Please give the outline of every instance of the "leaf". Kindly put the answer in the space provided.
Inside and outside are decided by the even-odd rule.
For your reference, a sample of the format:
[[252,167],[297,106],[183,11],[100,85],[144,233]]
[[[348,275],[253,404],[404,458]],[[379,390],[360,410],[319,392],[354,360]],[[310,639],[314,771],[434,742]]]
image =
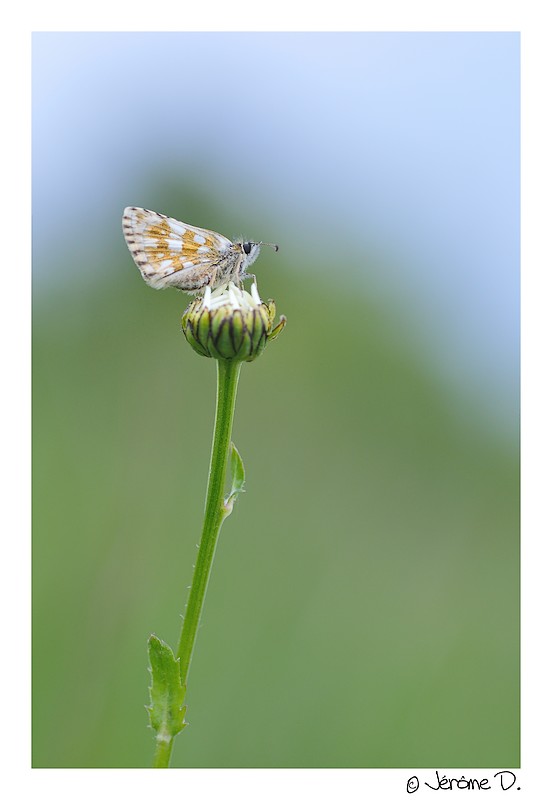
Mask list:
[[231,489],[224,501],[224,517],[228,516],[232,512],[235,500],[240,493],[245,491],[244,485],[245,483],[245,471],[243,462],[239,453],[233,442],[231,444],[230,462],[231,480]]
[[151,705],[147,707],[151,726],[157,732],[157,738],[169,740],[178,734],[187,724],[184,720],[185,711],[184,702],[186,687],[182,685],[181,681],[179,661],[175,657],[170,646],[152,634],[148,640],[148,649],[152,679],[150,690]]
[[283,315],[281,315],[278,325],[272,328],[268,336],[268,341],[272,341],[277,338],[284,328],[287,322],[287,318]]

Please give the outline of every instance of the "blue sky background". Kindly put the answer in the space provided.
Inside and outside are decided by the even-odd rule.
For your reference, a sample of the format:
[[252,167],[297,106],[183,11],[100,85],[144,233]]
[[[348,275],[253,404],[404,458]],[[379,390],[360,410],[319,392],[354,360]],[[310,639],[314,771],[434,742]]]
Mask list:
[[[35,298],[56,290],[61,281],[83,286],[106,277],[106,249],[124,253],[119,216],[124,205],[148,205],[147,197],[158,174],[199,186],[214,204],[230,210],[237,229],[220,231],[278,241],[285,253],[296,255],[297,269],[315,269],[312,278],[351,286],[351,291],[375,295],[395,309],[398,329],[427,351],[428,361],[451,387],[474,397],[489,426],[512,435],[517,425],[519,261],[519,35],[512,33],[320,33],[314,34],[152,33],[42,33],[34,35],[33,90],[33,197]],[[213,220],[193,220],[193,224],[216,228]],[[67,276],[67,257],[76,265],[73,274]],[[177,216],[171,207],[154,209]]]

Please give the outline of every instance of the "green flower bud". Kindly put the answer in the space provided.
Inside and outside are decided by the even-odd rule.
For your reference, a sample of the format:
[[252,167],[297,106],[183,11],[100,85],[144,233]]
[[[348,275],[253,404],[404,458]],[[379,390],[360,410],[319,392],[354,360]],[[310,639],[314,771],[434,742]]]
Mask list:
[[275,338],[285,326],[286,318],[281,316],[278,324],[274,327],[275,313],[275,303],[271,300],[264,302],[260,300],[256,284],[252,285],[250,293],[231,284],[212,291],[208,286],[203,297],[199,297],[188,306],[182,320],[182,327],[187,340],[196,352],[204,356],[227,360],[252,361],[262,353],[268,341]]

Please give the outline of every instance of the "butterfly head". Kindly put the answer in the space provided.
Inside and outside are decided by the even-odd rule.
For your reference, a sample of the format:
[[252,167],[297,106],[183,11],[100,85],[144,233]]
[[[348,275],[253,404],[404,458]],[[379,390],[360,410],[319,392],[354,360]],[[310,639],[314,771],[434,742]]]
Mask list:
[[273,248],[277,253],[279,248],[278,245],[270,243],[247,241],[238,243],[244,255],[244,260],[241,267],[245,270],[255,261],[259,254],[261,245],[268,246]]

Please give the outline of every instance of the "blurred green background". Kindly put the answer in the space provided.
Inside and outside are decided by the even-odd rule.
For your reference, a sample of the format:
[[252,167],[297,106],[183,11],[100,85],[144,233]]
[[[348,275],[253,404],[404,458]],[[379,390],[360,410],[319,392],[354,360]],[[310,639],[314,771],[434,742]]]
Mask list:
[[[507,425],[493,426],[487,403],[451,384],[436,365],[434,347],[416,336],[424,313],[414,295],[410,310],[392,293],[366,291],[358,282],[359,270],[382,275],[392,268],[383,246],[359,247],[340,261],[338,234],[321,217],[319,237],[328,242],[327,252],[287,246],[301,221],[260,207],[255,214],[239,194],[231,207],[218,200],[215,183],[153,171],[151,156],[140,174],[141,188],[105,190],[107,223],[93,226],[90,243],[64,235],[36,247],[34,322],[33,763],[35,767],[144,767],[152,763],[153,737],[147,726],[147,637],[152,631],[175,647],[200,533],[214,412],[215,364],[192,353],[179,328],[187,297],[178,291],[154,292],[142,282],[118,230],[123,206],[137,203],[231,236],[234,230],[280,242],[280,253],[263,252],[255,268],[262,297],[273,297],[289,325],[258,361],[242,369],[233,437],[245,462],[248,487],[222,531],[190,676],[187,699],[189,727],[175,740],[174,767],[519,767],[518,446],[515,414]],[[35,224],[47,213],[38,178]],[[35,152],[38,173],[45,157]],[[515,362],[515,345],[506,348]]]

